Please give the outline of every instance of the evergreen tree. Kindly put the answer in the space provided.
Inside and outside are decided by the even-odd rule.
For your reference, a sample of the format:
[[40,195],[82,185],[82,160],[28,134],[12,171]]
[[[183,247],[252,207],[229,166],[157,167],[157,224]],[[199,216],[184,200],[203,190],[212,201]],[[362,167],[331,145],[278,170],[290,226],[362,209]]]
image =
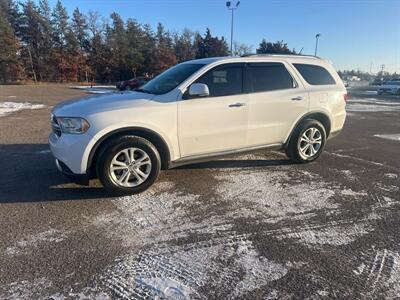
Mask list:
[[89,27],[87,23],[86,18],[79,10],[80,9],[76,8],[73,13],[72,21],[71,26],[74,34],[79,44],[80,49],[83,51],[88,51],[89,49],[89,40],[88,31]]
[[40,43],[38,43],[38,54],[39,52],[38,63],[39,73],[42,80],[52,80],[54,76],[56,68],[54,66],[54,61],[52,56],[53,40],[53,33],[51,15],[51,9],[48,0],[40,0],[39,3],[38,13],[39,15],[39,25],[40,29],[41,37]]
[[66,41],[66,37],[68,26],[68,16],[66,8],[63,6],[60,0],[58,0],[54,9],[52,13],[53,37],[54,46],[60,48],[65,45]]
[[197,37],[197,47],[196,58],[205,58],[210,57],[227,56],[228,54],[228,46],[224,38],[219,39],[218,37],[214,37],[212,36],[209,28],[207,28],[206,32],[204,37]]
[[157,27],[156,40],[156,51],[154,52],[153,73],[158,74],[170,67],[176,64],[177,61],[176,58],[173,47],[173,41],[170,33],[164,29],[163,25],[160,22]]
[[138,74],[142,73],[142,67],[144,62],[143,49],[144,45],[143,41],[144,33],[139,23],[135,20],[129,19],[126,26],[126,36],[128,43],[128,52],[126,58],[126,62],[129,69],[134,77],[138,76]]
[[37,5],[31,0],[27,0],[22,6],[22,12],[20,20],[20,39],[23,46],[21,53],[21,60],[24,64],[27,76],[35,81],[35,82],[41,79],[45,79],[43,74],[41,72],[41,50],[44,38],[42,33],[41,22],[41,18],[38,9]]
[[181,62],[194,59],[196,56],[195,38],[195,34],[191,31],[189,29],[185,28],[182,33],[181,35],[177,34],[175,35],[174,40],[174,51],[178,62]]
[[7,83],[9,80],[14,81],[19,79],[21,70],[19,61],[18,56],[19,46],[13,30],[12,25],[7,17],[5,11],[0,10],[0,69],[0,78],[3,83]]
[[[86,16],[76,7],[70,20],[65,7],[60,0],[55,3],[54,7],[50,7],[49,0],[4,0],[0,0],[0,42],[2,46],[0,50],[0,80],[4,82],[21,78],[28,78],[37,81],[86,81],[92,78],[97,80],[110,82],[144,74],[155,75],[177,63],[197,58],[224,56],[228,55],[228,46],[224,38],[213,36],[208,28],[203,36],[186,29],[179,33],[170,33],[160,22],[154,32],[148,24],[142,25],[133,19],[129,19],[125,22],[117,13],[111,13],[110,18],[99,22],[101,16],[96,12],[90,11]],[[257,48],[257,53],[295,53],[295,49],[291,51],[283,41],[272,43],[268,42],[264,39]],[[235,42],[234,47],[234,55],[242,55],[251,52],[251,47]]]
[[259,54],[297,54],[295,50],[290,50],[287,45],[287,44],[282,41],[278,41],[274,43],[268,42],[267,42],[264,38],[260,44],[259,43],[259,48],[255,51]]

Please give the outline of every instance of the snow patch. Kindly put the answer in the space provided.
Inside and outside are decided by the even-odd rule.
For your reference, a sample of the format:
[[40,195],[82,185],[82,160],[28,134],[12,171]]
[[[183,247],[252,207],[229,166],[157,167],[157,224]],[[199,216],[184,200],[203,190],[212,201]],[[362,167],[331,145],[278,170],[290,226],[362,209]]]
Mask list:
[[378,137],[384,139],[392,140],[396,141],[400,141],[400,133],[398,134],[377,134],[373,136]]
[[44,289],[50,288],[52,284],[47,278],[43,277],[42,278],[38,278],[32,281],[22,280],[24,281],[13,282],[8,284],[8,288],[6,293],[0,295],[0,299],[37,299],[39,293],[40,295]]
[[34,153],[42,155],[46,155],[51,153],[51,150],[47,149],[43,150],[37,151]]
[[45,105],[39,104],[34,104],[27,102],[22,103],[16,102],[0,102],[0,117],[2,116],[6,116],[19,111],[24,110],[28,110],[41,109],[46,107]]
[[[365,254],[363,260],[353,272],[356,275],[362,280],[365,281],[365,285],[368,289],[369,298],[374,298],[373,295],[379,293],[379,298],[392,299],[397,299],[400,292],[400,254],[395,251],[387,249],[374,250],[372,257],[369,253]],[[385,291],[383,296],[381,291]]]
[[23,254],[28,251],[32,248],[38,247],[39,244],[44,242],[49,243],[57,243],[63,241],[67,236],[68,233],[53,229],[51,229],[46,231],[33,235],[28,236],[28,237],[17,242],[15,246],[12,246],[5,249],[4,254],[7,256],[13,256]]
[[88,93],[95,94],[107,94],[114,93],[114,91],[112,90],[87,90]]
[[399,111],[400,109],[400,105],[398,106],[392,105],[394,106],[386,105],[377,105],[375,104],[367,105],[359,103],[350,103],[346,105],[346,111],[353,112],[382,112]]
[[[305,213],[328,209],[332,210],[338,208],[337,204],[329,199],[336,193],[333,190],[328,188],[325,183],[313,179],[313,187],[310,188],[309,182],[287,185],[282,180],[290,181],[291,179],[287,172],[283,172],[279,171],[271,173],[252,170],[247,172],[242,171],[236,172],[228,172],[222,175],[216,177],[224,183],[218,185],[217,192],[224,197],[232,200],[237,205],[236,210],[229,213],[233,216],[256,217],[262,217],[268,222],[275,223],[287,218],[292,218],[298,216],[300,219]],[[270,217],[265,218],[265,214]]]
[[381,100],[374,98],[369,98],[367,99],[349,99],[347,102],[351,104],[356,103],[376,104],[379,104],[393,106],[399,106],[400,104],[400,102],[395,102],[383,100]]
[[386,173],[385,176],[391,179],[395,179],[398,178],[399,175],[394,173]]
[[[362,191],[354,191],[338,186],[332,186],[316,174],[309,171],[298,171],[290,167],[280,166],[279,170],[271,169],[267,172],[262,168],[227,168],[222,172],[213,172],[216,184],[211,187],[213,193],[206,199],[199,194],[188,193],[178,185],[169,181],[160,182],[142,194],[118,198],[112,201],[118,210],[90,220],[95,226],[103,228],[111,238],[122,241],[128,253],[118,258],[100,278],[111,294],[121,298],[139,297],[145,295],[151,298],[166,298],[171,297],[177,299],[202,298],[201,289],[228,289],[219,292],[232,298],[240,297],[253,290],[285,275],[291,267],[287,264],[278,263],[260,255],[253,243],[253,237],[249,234],[236,231],[242,219],[250,218],[253,225],[258,222],[267,228],[272,224],[271,229],[266,229],[262,233],[281,240],[290,239],[311,247],[320,247],[320,245],[344,245],[350,243],[371,231],[371,220],[381,217],[372,211],[363,219],[347,219],[344,209],[337,200],[338,196],[360,202],[367,194]],[[218,211],[212,208],[218,206]]]
[[81,86],[70,86],[71,89],[81,89],[85,90],[96,89],[115,89],[115,86],[109,85],[99,85],[101,86],[95,85],[92,87],[89,85],[83,85]]
[[370,226],[362,223],[361,224],[347,225],[335,227],[331,226],[325,229],[321,228],[317,230],[305,230],[303,231],[285,234],[282,238],[291,238],[299,241],[306,244],[319,245],[332,245],[337,246],[349,244],[357,239],[361,236],[366,234],[372,231],[374,229]]
[[[285,266],[271,261],[258,255],[251,242],[244,237],[227,237],[202,242],[194,248],[183,246],[177,246],[165,248],[154,248],[124,257],[113,267],[109,269],[103,277],[106,285],[117,297],[130,299],[134,296],[141,296],[146,295],[152,299],[157,298],[178,299],[205,298],[199,291],[199,287],[218,285],[222,281],[232,287],[226,292],[231,293],[230,299],[236,297],[247,291],[252,290],[284,276],[288,271]],[[235,279],[245,271],[243,279],[239,281]],[[213,274],[219,274],[215,279],[208,278]],[[224,263],[229,261],[229,264]]]

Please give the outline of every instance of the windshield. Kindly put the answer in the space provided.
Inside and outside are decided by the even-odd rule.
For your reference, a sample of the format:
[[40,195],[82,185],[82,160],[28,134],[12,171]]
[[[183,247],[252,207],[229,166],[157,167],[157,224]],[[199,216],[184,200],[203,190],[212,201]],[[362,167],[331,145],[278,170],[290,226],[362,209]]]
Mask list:
[[204,64],[193,64],[183,63],[185,64],[180,64],[170,68],[142,86],[138,91],[159,95],[167,93],[175,88],[191,75],[204,66]]

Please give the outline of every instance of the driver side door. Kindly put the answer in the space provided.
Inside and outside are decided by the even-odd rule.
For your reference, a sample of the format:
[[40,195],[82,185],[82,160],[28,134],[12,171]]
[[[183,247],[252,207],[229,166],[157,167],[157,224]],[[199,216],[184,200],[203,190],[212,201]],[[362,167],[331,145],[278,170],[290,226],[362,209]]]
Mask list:
[[244,148],[246,143],[248,108],[247,94],[244,93],[243,81],[244,69],[244,64],[236,63],[231,63],[217,66],[208,71],[197,79],[194,83],[202,83],[207,85],[210,93],[209,96],[189,99],[183,99],[178,102],[178,134],[181,156],[181,158],[222,152],[237,149]]

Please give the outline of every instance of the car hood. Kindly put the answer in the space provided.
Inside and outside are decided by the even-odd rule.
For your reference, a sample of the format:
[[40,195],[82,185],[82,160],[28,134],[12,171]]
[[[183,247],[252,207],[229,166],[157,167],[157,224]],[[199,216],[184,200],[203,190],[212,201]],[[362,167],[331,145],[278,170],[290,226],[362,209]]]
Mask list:
[[53,108],[52,113],[57,116],[72,117],[87,117],[88,115],[105,111],[109,111],[122,109],[140,105],[145,102],[151,101],[154,97],[154,95],[137,92],[124,92],[122,93],[115,93],[104,95],[98,95],[80,98],[63,102]]

